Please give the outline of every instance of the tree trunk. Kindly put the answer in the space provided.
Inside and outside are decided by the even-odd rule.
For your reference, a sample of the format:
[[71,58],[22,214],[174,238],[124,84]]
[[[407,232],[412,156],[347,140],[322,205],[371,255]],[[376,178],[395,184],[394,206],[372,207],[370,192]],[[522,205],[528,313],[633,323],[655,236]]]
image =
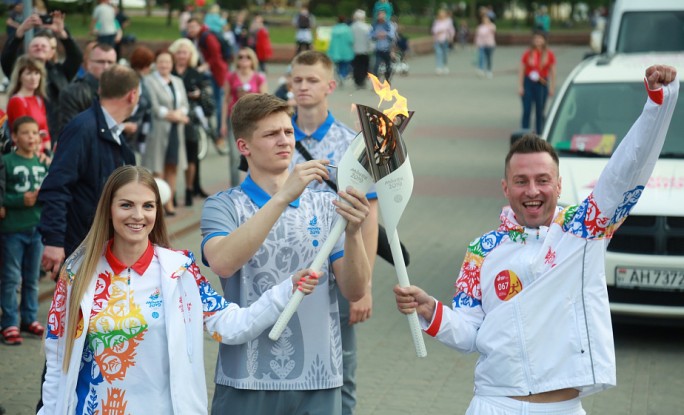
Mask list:
[[470,0],[470,10],[469,17],[470,15],[470,20],[473,21],[479,22],[479,18],[477,15],[477,0]]
[[168,3],[167,4],[167,23],[166,21],[167,27],[170,27],[172,24],[172,20],[173,8],[171,2],[170,2]]

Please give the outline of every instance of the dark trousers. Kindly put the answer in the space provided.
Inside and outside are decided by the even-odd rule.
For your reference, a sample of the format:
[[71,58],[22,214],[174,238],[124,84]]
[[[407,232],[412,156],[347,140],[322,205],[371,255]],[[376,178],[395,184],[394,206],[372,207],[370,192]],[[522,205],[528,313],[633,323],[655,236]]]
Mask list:
[[384,62],[385,66],[385,75],[384,73],[385,80],[390,81],[392,72],[392,64],[390,51],[376,51],[375,56],[374,75],[379,78],[380,74],[379,73],[380,64]]
[[369,54],[356,54],[352,62],[353,76],[355,84],[359,87],[364,87],[367,78],[367,74],[369,70]]
[[296,54],[298,54],[303,51],[306,51],[311,50],[311,43],[307,42],[302,42],[298,41],[297,43]]
[[536,82],[531,80],[527,77],[524,78],[524,92],[522,98],[523,109],[522,122],[522,129],[529,129],[532,109],[534,105],[535,115],[535,132],[541,135],[544,122],[544,113],[545,105],[548,95],[548,87],[541,82]]
[[[116,34],[113,34],[109,35],[98,35],[97,37],[97,41],[98,43],[107,44],[113,47],[115,47],[115,42]],[[118,59],[118,54],[117,57]]]

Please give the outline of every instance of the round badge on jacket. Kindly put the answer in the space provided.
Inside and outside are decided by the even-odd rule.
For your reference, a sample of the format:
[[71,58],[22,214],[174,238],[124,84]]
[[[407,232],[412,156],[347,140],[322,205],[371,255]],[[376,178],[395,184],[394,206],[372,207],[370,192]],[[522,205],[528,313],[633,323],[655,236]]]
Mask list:
[[495,290],[498,297],[503,301],[508,301],[520,292],[523,288],[522,283],[515,272],[511,270],[505,270],[498,273],[494,280]]

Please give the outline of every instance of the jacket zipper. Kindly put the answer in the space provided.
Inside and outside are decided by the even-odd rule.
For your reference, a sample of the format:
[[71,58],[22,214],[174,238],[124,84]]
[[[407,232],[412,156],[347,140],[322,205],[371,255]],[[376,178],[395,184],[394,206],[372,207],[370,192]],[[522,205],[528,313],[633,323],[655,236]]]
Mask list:
[[[585,268],[586,252],[588,243],[585,239],[582,260],[582,271],[581,275],[582,279],[582,285],[581,294],[582,308],[585,326],[585,330],[587,337],[587,350],[589,354],[590,361],[592,374],[593,383],[596,384],[595,367],[594,369],[593,355],[591,347],[591,338],[589,334],[589,330],[585,298]],[[581,342],[581,336],[580,338],[580,344]]]
[[533,392],[529,389],[531,389],[531,377],[529,369],[528,358],[527,350],[526,350],[521,319],[519,318],[520,314],[518,302],[515,302],[516,319],[516,323],[518,327],[518,336],[523,362],[523,368],[528,388],[528,393],[531,395]]
[[190,321],[191,316],[188,307],[187,303],[188,299],[185,292],[182,281],[182,275],[177,279],[182,303],[182,310],[183,314],[184,326],[186,334],[186,351],[188,355],[189,361],[192,362],[193,358],[193,335],[191,326]]

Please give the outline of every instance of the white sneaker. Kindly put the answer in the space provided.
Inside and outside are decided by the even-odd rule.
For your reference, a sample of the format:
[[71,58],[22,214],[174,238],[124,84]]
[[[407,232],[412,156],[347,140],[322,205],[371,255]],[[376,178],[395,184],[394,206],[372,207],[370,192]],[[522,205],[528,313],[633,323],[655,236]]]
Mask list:
[[440,75],[444,74],[443,68],[439,67],[435,69],[437,70],[435,71],[437,75]]
[[488,79],[492,79],[493,77],[493,73],[490,71],[486,73],[486,78]]

